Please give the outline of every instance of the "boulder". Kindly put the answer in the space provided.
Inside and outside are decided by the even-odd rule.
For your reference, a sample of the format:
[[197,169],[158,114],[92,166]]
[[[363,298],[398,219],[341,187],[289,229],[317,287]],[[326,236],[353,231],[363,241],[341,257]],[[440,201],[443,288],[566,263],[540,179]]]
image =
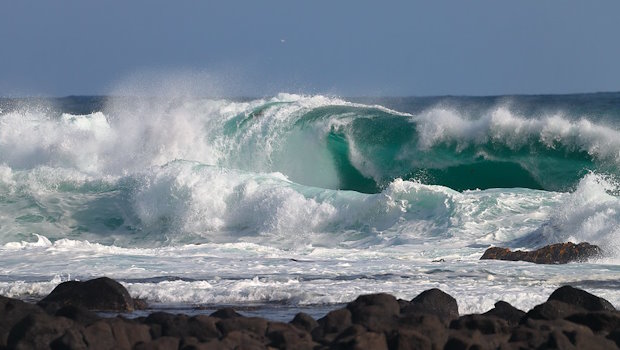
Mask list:
[[351,313],[353,323],[362,325],[371,331],[378,332],[389,332],[398,327],[398,317],[400,313],[400,305],[394,296],[384,293],[359,296],[356,300],[348,304],[347,308]]
[[44,314],[44,310],[37,306],[15,299],[0,296],[0,349],[7,346],[7,339],[10,331],[16,324],[29,315],[39,313]]
[[526,313],[525,312],[514,307],[508,303],[504,301],[499,301],[494,304],[495,307],[482,315],[489,316],[493,316],[505,320],[508,324],[512,326],[517,325]]
[[492,247],[486,250],[480,259],[482,260],[489,259],[497,260],[520,261],[532,262],[539,264],[564,264],[577,261],[584,261],[601,255],[601,249],[597,246],[585,242],[577,244],[569,242],[549,245],[533,251],[512,251],[508,248]]
[[83,282],[77,281],[70,281],[61,283],[47,296],[37,304],[49,311],[55,311],[67,305],[72,305],[90,310],[105,311],[134,311],[134,302],[125,288],[119,283],[107,277],[103,277]]
[[458,305],[455,299],[448,294],[438,289],[434,288],[425,291],[421,293],[413,299],[411,301],[409,305],[405,307],[402,311],[405,314],[418,313],[423,313],[436,315],[440,319],[445,322],[448,322],[459,317],[458,309]]
[[296,314],[294,318],[290,323],[295,326],[299,328],[308,332],[311,332],[314,328],[318,327],[318,322],[311,317],[311,316],[305,313],[301,312],[297,314]]
[[589,311],[614,311],[616,310],[610,302],[602,298],[596,296],[583,290],[566,285],[561,287],[556,290],[549,296],[548,300],[555,300],[583,308]]

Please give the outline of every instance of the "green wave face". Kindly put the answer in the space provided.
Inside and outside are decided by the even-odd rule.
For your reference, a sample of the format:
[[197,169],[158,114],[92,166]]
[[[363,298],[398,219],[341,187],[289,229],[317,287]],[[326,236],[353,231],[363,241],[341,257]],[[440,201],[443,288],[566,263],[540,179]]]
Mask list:
[[[590,137],[572,133],[555,135],[549,128],[553,120],[533,120],[518,118],[518,122],[528,127],[527,132],[519,131],[515,133],[500,121],[491,119],[458,119],[453,122],[463,124],[465,132],[453,129],[434,137],[430,142],[427,133],[430,123],[434,131],[451,128],[450,121],[439,122],[428,116],[424,118],[401,114],[377,107],[346,105],[342,106],[323,106],[302,111],[285,125],[279,125],[278,146],[269,156],[269,170],[282,172],[295,182],[313,186],[370,193],[378,193],[395,178],[419,181],[423,183],[446,186],[456,190],[499,188],[524,188],[562,191],[571,190],[586,173],[594,171],[616,174],[618,169],[613,153],[600,151],[600,140],[593,144],[586,143]],[[236,137],[243,138],[244,130],[260,120],[282,112],[281,105],[270,104],[258,108],[237,122]],[[574,130],[580,127],[577,121],[560,120]],[[614,129],[604,129],[603,133],[615,133]],[[243,169],[247,164],[237,164]]]

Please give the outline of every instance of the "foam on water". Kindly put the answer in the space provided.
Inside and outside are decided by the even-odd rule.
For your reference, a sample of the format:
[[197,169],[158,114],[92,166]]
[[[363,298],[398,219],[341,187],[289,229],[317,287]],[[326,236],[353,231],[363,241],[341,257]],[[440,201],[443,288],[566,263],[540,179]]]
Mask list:
[[[307,305],[348,302],[360,294],[383,291],[409,300],[424,289],[438,287],[457,297],[462,312],[486,311],[500,298],[526,310],[545,299],[559,284],[572,283],[604,297],[619,307],[620,211],[619,188],[616,182],[620,148],[618,130],[604,122],[555,113],[532,118],[500,105],[474,116],[437,105],[415,114],[402,113],[377,105],[358,104],[331,97],[281,94],[275,97],[242,102],[177,98],[111,99],[104,110],[81,115],[45,108],[16,108],[0,113],[0,294],[28,298],[43,297],[61,280],[105,275],[120,279],[132,294],[159,305],[266,304]],[[477,260],[490,245],[529,249],[567,240],[602,245],[606,256],[590,263],[552,266]],[[499,186],[474,186],[488,181]]]

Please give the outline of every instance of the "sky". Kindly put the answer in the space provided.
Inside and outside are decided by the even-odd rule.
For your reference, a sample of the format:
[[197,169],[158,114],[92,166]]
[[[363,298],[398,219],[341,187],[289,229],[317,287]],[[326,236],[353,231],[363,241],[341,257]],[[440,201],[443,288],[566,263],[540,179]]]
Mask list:
[[281,92],[361,96],[490,95],[620,91],[620,1],[531,0],[509,1],[494,0],[448,1],[285,1],[253,0],[201,1],[117,0],[97,1],[1,0],[0,5],[0,96],[52,96],[120,94],[126,86],[164,85],[168,81],[191,80],[207,94],[237,96],[266,96]]

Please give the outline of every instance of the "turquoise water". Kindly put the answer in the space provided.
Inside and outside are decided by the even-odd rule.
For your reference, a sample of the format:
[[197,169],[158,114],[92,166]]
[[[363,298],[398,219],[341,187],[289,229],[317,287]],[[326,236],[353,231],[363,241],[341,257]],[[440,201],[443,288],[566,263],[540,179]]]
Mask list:
[[[563,283],[580,284],[618,304],[620,213],[617,182],[620,162],[620,93],[584,95],[346,99],[333,97],[285,94],[257,99],[232,100],[199,98],[73,97],[58,99],[3,99],[0,107],[0,293],[25,298],[39,298],[61,280],[106,275],[121,279],[133,294],[168,307],[190,310],[195,305],[235,304],[328,305],[346,302],[362,292],[387,291],[410,299],[424,287],[440,287],[458,295],[465,311],[483,311],[485,292],[529,308],[534,301],[527,295],[546,293]],[[546,244],[571,240],[602,245],[605,257],[587,264],[553,267],[477,261],[487,247],[495,245],[530,249]]]

